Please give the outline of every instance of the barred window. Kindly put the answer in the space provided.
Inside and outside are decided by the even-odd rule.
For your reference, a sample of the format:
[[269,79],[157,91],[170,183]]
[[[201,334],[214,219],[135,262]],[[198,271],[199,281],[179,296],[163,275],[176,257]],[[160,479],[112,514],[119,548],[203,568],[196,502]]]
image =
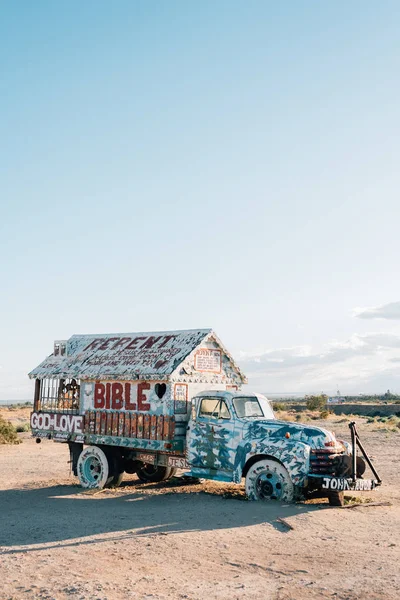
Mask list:
[[43,379],[40,384],[40,392],[36,402],[35,410],[73,414],[79,414],[80,384],[79,380],[72,378],[58,379]]

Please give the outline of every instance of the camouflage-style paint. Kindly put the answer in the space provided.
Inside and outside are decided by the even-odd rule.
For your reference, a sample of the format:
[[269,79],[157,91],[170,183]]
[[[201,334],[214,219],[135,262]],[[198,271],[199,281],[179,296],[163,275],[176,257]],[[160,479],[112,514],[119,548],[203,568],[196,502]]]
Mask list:
[[[191,423],[187,443],[187,458],[191,468],[191,475],[224,481],[240,482],[247,462],[254,457],[270,457],[282,463],[288,471],[290,479],[294,485],[300,488],[306,485],[310,469],[310,451],[315,448],[326,450],[326,444],[333,445],[337,443],[333,434],[325,429],[296,423],[290,423],[273,419],[237,418],[232,400],[237,396],[252,396],[251,394],[235,393],[208,392],[199,395],[198,404],[201,398],[216,397],[224,399],[231,414],[231,419],[202,418],[198,416]],[[343,445],[339,448],[343,453]]]

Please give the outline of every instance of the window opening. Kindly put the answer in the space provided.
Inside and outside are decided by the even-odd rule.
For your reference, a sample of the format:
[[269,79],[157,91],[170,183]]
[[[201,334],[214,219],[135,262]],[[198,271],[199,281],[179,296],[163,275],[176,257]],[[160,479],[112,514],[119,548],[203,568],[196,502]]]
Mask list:
[[202,399],[199,414],[200,417],[219,419],[230,419],[230,413],[225,401],[222,399],[217,399],[208,398],[206,399]]
[[263,417],[265,416],[260,404],[257,398],[253,397],[237,397],[233,399],[234,406],[237,416],[240,418],[252,418]]
[[40,387],[40,392],[36,401],[35,411],[44,411],[74,414],[79,414],[80,386],[79,380],[72,378],[61,378],[59,379],[42,379]]

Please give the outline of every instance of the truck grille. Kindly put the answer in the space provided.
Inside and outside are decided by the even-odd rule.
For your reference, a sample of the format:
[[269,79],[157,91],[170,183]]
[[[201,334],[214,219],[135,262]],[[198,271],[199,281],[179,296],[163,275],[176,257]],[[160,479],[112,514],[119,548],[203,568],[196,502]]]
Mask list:
[[339,457],[342,455],[335,452],[335,451],[320,449],[311,450],[310,459],[310,474],[314,474],[337,475],[338,470],[340,462]]

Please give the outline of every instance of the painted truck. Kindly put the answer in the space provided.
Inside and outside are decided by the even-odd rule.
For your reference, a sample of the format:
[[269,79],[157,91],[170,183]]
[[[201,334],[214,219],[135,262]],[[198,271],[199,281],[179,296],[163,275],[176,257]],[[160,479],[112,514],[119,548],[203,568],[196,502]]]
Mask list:
[[43,437],[68,444],[73,472],[85,489],[120,485],[124,472],[137,475],[141,482],[160,482],[172,477],[178,469],[184,469],[187,477],[240,483],[244,477],[248,499],[293,501],[314,494],[328,497],[332,504],[342,503],[344,490],[370,490],[381,482],[374,469],[375,479],[362,479],[366,464],[356,453],[358,434],[352,430],[352,446],[336,439],[334,434],[322,428],[276,420],[270,402],[263,395],[240,391],[247,378],[212,329],[182,331],[95,335],[74,335],[68,340],[56,340],[53,353],[28,375],[35,380],[34,410],[31,415],[32,433],[39,443]]

